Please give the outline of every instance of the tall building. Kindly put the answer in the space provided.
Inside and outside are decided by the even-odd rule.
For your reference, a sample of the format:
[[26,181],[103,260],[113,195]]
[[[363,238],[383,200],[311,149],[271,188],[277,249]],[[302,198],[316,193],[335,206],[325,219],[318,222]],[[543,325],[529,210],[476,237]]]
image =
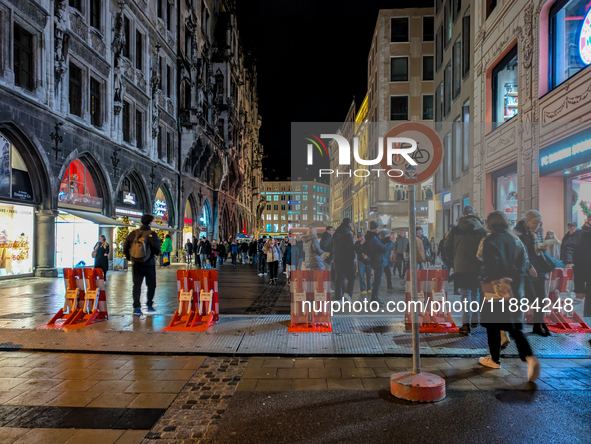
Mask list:
[[463,207],[472,204],[473,172],[473,159],[471,151],[473,132],[472,120],[474,105],[473,21],[475,6],[475,0],[437,0],[435,4],[435,59],[430,55],[430,64],[435,66],[434,82],[435,86],[435,126],[443,143],[444,153],[443,164],[434,177],[435,193],[435,237],[440,240],[462,213]]
[[533,2],[518,0],[475,2],[474,23],[476,32],[474,43],[474,122],[487,122],[476,126],[474,141],[474,205],[482,214],[494,210],[503,211],[514,225],[530,208],[538,209],[544,217],[544,230],[553,229],[560,239],[566,228],[566,222],[573,221],[581,227],[591,202],[591,132],[590,128],[591,94],[591,4],[583,0]]
[[320,225],[329,225],[330,193],[330,185],[315,181],[290,180],[284,181],[276,180],[272,181],[266,179],[263,183],[264,208],[262,213],[263,229],[261,234],[269,236],[278,236],[288,234],[291,228],[305,228],[315,222]]
[[[362,175],[355,175],[353,179],[354,180],[353,189],[353,220],[356,227],[357,231],[367,232],[369,225],[368,178]],[[368,96],[366,95],[355,117],[354,132],[354,136],[358,138],[358,144],[359,154],[362,159],[367,159],[368,145],[369,122],[368,115]],[[355,170],[362,168],[355,159]]]
[[96,0],[23,2],[0,0],[0,144],[2,163],[0,182],[0,224],[3,228],[0,243],[8,245],[0,265],[0,276],[44,275],[55,276],[59,268],[92,263],[91,251],[100,233],[117,249],[113,228],[131,226],[144,214],[154,213],[161,230],[172,233],[175,249],[182,246],[183,238],[202,233],[211,237],[234,236],[239,230],[253,231],[258,222],[261,148],[257,138],[261,120],[257,110],[256,75],[253,59],[241,49],[232,0],[183,1],[100,1]]
[[[433,45],[434,35],[433,8],[409,8],[403,9],[380,10],[377,20],[368,57],[368,93],[367,110],[369,121],[377,124],[370,124],[368,134],[368,159],[377,158],[378,137],[382,136],[395,125],[403,121],[432,121],[434,117],[433,112]],[[374,220],[384,229],[408,228],[408,207],[406,190],[393,182],[385,175],[371,174],[368,179],[369,220]],[[416,201],[418,222],[431,237],[432,225],[428,224],[429,206],[428,197],[432,195],[432,181],[423,184]]]

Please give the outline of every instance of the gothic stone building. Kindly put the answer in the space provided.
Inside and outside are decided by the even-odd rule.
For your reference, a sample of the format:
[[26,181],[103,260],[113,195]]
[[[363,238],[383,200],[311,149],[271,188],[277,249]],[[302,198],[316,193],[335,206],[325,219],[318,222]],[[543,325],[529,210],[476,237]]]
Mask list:
[[257,111],[256,74],[253,59],[244,53],[239,43],[233,4],[223,1],[101,0],[0,0],[0,155],[3,163],[0,178],[0,277],[32,274],[54,276],[57,269],[91,261],[91,252],[100,232],[112,243],[115,227],[131,225],[144,213],[154,213],[163,230],[171,232],[177,249],[185,238],[201,234],[229,237],[244,229],[250,233],[256,229],[261,150],[257,135],[261,122]]

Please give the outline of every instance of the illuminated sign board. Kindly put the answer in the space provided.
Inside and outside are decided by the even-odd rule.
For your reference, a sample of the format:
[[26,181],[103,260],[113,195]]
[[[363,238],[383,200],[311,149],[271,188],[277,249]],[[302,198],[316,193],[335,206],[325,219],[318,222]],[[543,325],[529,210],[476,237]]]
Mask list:
[[288,201],[286,202],[290,205],[299,205],[300,203],[300,201]]
[[420,206],[419,209],[419,211],[426,212],[424,211],[428,211],[428,207],[426,206]]
[[586,138],[582,141],[580,135],[576,135],[544,149],[540,150],[539,158],[540,160],[540,175],[550,174],[550,173],[578,165],[578,164],[588,162],[591,155],[591,132],[586,131]]
[[586,14],[580,31],[579,38],[579,51],[580,57],[584,64],[587,65],[591,64],[591,8]]
[[444,204],[447,203],[451,202],[452,198],[451,192],[448,192],[443,194],[443,198],[442,199]]
[[167,212],[167,206],[166,201],[158,199],[156,199],[154,203],[154,215],[161,217],[165,216]]
[[140,217],[144,214],[140,211],[124,208],[116,207],[116,214],[118,214],[135,217]]
[[127,192],[123,192],[123,203],[125,203],[131,205],[136,205],[137,201],[136,203],[135,194],[133,193]]

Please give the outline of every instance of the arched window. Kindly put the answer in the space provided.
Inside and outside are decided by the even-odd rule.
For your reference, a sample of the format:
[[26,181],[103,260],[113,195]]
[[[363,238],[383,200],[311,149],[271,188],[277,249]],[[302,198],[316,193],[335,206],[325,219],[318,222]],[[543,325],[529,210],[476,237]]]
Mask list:
[[33,189],[27,167],[15,146],[0,132],[0,197],[25,201],[34,201]]
[[61,181],[58,199],[59,203],[80,206],[84,206],[96,208],[102,208],[102,198],[98,196],[97,189],[90,173],[80,160],[75,160],[70,163]]

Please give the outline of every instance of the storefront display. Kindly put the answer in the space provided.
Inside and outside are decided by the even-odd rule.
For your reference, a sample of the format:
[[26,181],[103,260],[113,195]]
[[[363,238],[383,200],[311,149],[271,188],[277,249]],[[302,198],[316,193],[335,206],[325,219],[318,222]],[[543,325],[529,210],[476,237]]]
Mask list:
[[585,173],[587,174],[580,175],[575,178],[571,179],[570,190],[571,188],[571,199],[570,220],[575,223],[580,227],[585,223],[587,215],[591,207],[591,173]]
[[498,126],[514,117],[518,112],[518,56],[517,47],[515,47],[505,56],[493,70],[492,88],[493,104],[492,102],[493,124],[493,128]]
[[192,207],[190,201],[187,201],[185,208],[184,222],[183,227],[183,245],[188,241],[192,241],[193,235],[193,214]]
[[550,44],[551,52],[550,79],[551,88],[555,87],[574,75],[591,63],[591,5],[588,0],[572,0],[568,1],[557,1],[550,11]]
[[58,196],[58,205],[63,206],[86,207],[97,210],[101,210],[103,203],[102,198],[98,196],[96,187],[92,178],[86,167],[78,160],[74,160],[68,167],[62,179]]
[[0,203],[0,277],[29,274],[33,273],[33,250],[34,228],[34,208],[29,206],[14,205],[5,203]]
[[517,178],[517,165],[512,165],[493,174],[494,187],[495,191],[495,199],[494,206],[495,210],[503,211],[509,220],[510,227],[514,227],[517,223],[518,209],[518,196],[517,191],[518,187]]
[[159,188],[154,201],[153,213],[155,217],[155,222],[160,225],[167,227],[169,223],[168,218],[168,208],[165,196],[162,188]]
[[94,246],[98,240],[99,234],[99,225],[91,221],[60,212],[56,222],[56,267],[60,269],[78,266],[93,266],[94,260],[92,253]]

